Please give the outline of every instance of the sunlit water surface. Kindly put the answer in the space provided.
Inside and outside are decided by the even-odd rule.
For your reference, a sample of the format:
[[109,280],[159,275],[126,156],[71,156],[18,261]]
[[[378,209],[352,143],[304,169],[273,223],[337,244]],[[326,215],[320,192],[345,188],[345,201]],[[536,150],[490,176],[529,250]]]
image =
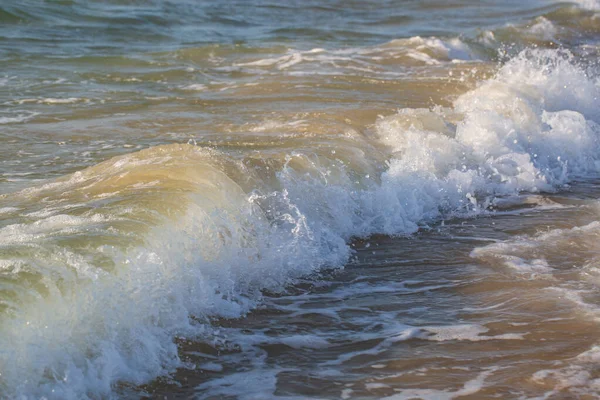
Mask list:
[[0,2],[0,397],[26,399],[194,398],[211,399],[380,399],[594,399],[600,396],[600,240],[600,4],[596,1],[285,1],[40,1]]

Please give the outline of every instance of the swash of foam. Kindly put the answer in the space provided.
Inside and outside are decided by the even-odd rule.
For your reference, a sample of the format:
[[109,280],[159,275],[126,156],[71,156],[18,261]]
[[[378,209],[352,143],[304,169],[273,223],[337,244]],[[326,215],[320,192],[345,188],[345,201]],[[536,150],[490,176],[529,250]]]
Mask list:
[[[452,109],[402,109],[394,116],[378,119],[369,140],[386,150],[365,150],[365,140],[347,139],[343,148],[297,150],[236,159],[222,153],[185,145],[160,146],[110,160],[55,182],[1,197],[1,207],[14,207],[12,217],[31,215],[0,229],[4,259],[1,264],[3,320],[0,329],[0,368],[2,372],[2,394],[9,397],[72,399],[110,396],[117,382],[141,384],[180,365],[174,338],[207,334],[210,329],[209,316],[236,317],[245,314],[261,300],[261,289],[280,290],[295,279],[328,267],[341,267],[351,254],[346,242],[352,237],[376,233],[410,234],[429,222],[452,216],[482,213],[495,197],[554,190],[574,176],[597,174],[600,143],[599,85],[565,51],[527,50],[506,63],[495,76],[457,99]],[[385,171],[380,172],[379,158],[387,159]]]

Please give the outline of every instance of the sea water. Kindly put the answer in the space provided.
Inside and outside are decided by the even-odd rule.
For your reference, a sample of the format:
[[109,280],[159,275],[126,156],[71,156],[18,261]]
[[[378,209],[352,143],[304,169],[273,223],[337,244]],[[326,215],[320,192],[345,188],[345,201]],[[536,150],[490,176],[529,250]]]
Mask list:
[[26,399],[196,398],[283,399],[329,398],[446,399],[458,398],[591,399],[600,396],[600,294],[600,3],[596,1],[340,1],[98,1],[0,2],[0,397]]

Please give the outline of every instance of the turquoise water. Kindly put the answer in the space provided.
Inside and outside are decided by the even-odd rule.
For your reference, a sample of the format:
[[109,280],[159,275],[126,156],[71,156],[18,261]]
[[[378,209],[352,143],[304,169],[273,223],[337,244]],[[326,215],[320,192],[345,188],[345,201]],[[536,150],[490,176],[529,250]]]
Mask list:
[[598,175],[600,163],[599,65],[600,5],[597,1],[261,1],[213,2],[183,1],[26,1],[0,3],[0,397],[32,399],[166,398],[425,398],[594,398],[599,395],[598,354]]

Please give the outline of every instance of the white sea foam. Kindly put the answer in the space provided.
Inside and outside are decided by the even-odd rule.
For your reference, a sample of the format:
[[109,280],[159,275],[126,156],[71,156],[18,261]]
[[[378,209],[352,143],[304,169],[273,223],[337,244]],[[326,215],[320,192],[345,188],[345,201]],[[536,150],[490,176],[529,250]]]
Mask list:
[[90,102],[90,99],[78,98],[73,97],[69,98],[29,98],[17,100],[16,103],[19,104],[35,103],[40,104],[71,104],[81,102]]
[[280,57],[273,58],[261,59],[254,61],[243,63],[238,63],[234,66],[242,66],[265,67],[276,66],[277,69],[281,70],[286,69],[290,67],[303,61],[303,57],[301,52],[293,51],[288,54]]
[[383,398],[385,400],[408,400],[417,398],[427,400],[448,400],[475,394],[483,388],[486,378],[493,374],[496,369],[491,369],[482,372],[473,379],[465,383],[463,387],[456,391],[449,391],[430,389],[414,389],[398,390],[399,393]]
[[[521,273],[552,273],[555,269],[551,267],[547,259],[538,257],[537,254],[543,254],[547,257],[555,257],[567,251],[576,251],[581,250],[594,254],[598,249],[596,239],[600,232],[600,222],[596,221],[587,225],[566,229],[556,229],[541,233],[532,237],[526,236],[520,236],[513,240],[491,244],[483,247],[476,248],[471,252],[471,256],[476,258],[500,261],[503,264]],[[598,260],[594,257],[586,257],[585,263],[593,263]],[[575,262],[571,259],[570,263]]]
[[551,21],[544,17],[538,17],[531,26],[527,29],[527,33],[534,36],[546,41],[554,40],[556,35],[558,31],[556,27]]
[[600,360],[600,347],[594,346],[588,350],[567,361],[565,366],[558,368],[540,370],[534,373],[531,378],[532,382],[546,386],[550,386],[552,390],[547,391],[545,398],[550,398],[554,395],[564,395],[568,394],[574,397],[593,398],[600,396],[600,379],[596,377],[592,372]]
[[427,332],[433,334],[430,336],[426,336],[427,340],[440,341],[456,340],[463,341],[471,341],[504,340],[523,340],[523,334],[503,334],[490,336],[485,334],[490,330],[482,326],[471,324],[466,324],[464,325],[460,325],[437,327],[428,327],[422,328]]
[[182,90],[191,91],[203,91],[207,89],[207,86],[203,84],[190,84],[181,87]]
[[223,370],[223,366],[220,364],[212,362],[208,362],[210,363],[206,363],[199,366],[200,369],[216,372],[219,372]]
[[88,99],[84,99],[76,98],[72,97],[74,98],[43,98],[38,100],[38,102],[48,104],[70,104],[85,101],[89,101]]
[[0,115],[0,124],[9,124],[26,122],[32,119],[40,113],[34,112],[21,110],[17,110],[12,112],[7,116]]
[[[500,263],[521,276],[526,276],[532,279],[543,279],[552,283],[544,291],[547,298],[553,301],[560,299],[561,303],[571,308],[573,314],[581,316],[588,320],[600,320],[600,310],[594,298],[595,288],[598,281],[598,272],[597,267],[600,260],[596,255],[600,249],[597,238],[600,234],[600,222],[595,221],[590,224],[569,229],[555,229],[532,236],[519,236],[510,240],[476,248],[471,252],[471,256],[492,264]],[[578,279],[574,282],[569,275],[564,275],[565,268],[576,268]],[[570,256],[565,258],[565,253]]]
[[[341,69],[370,73],[383,73],[380,63],[384,60],[400,60],[400,63],[419,64],[434,65],[452,61],[456,62],[476,60],[477,58],[471,48],[464,42],[458,38],[442,39],[435,37],[425,38],[418,36],[405,39],[396,39],[378,46],[355,48],[349,48],[337,50],[313,49],[306,51],[289,50],[287,54],[244,62],[235,63],[232,68],[257,68],[256,73],[262,69],[275,68],[279,70],[287,70],[296,65],[312,65],[309,71],[295,69],[287,73],[296,75],[307,74],[330,74],[327,69],[333,67],[333,71]],[[387,71],[387,73],[401,74],[397,71]],[[315,63],[319,65],[319,68],[311,68]]]
[[[198,389],[203,390],[210,389],[210,393],[218,397],[222,397],[233,396],[242,400],[255,400],[269,398],[276,399],[280,397],[275,395],[277,379],[277,374],[284,371],[275,369],[264,371],[260,369],[254,369],[249,371],[236,373],[222,378],[218,378],[199,386]],[[290,400],[292,398],[284,397]]]
[[0,215],[6,214],[10,214],[15,212],[18,211],[19,211],[19,209],[14,207],[2,207],[4,208],[0,208]]
[[257,125],[249,127],[250,132],[262,132],[275,131],[279,133],[283,130],[291,128],[301,128],[307,126],[307,121],[305,120],[284,121],[266,120]]
[[571,0],[571,2],[577,4],[582,7],[587,9],[594,10],[600,10],[600,0]]

